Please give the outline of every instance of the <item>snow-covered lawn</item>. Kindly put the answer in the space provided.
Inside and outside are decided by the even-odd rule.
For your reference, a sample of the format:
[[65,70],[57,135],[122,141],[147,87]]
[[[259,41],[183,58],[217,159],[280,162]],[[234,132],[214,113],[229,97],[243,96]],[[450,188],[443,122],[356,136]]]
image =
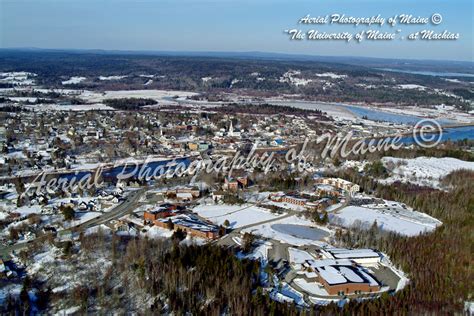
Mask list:
[[309,253],[303,250],[302,250],[295,248],[290,247],[288,248],[289,256],[289,260],[290,264],[301,264],[305,262],[307,260],[315,260],[315,258]]
[[301,212],[305,211],[306,209],[302,206],[290,203],[284,202],[269,201],[265,203],[267,205],[271,205],[294,211]]
[[94,218],[98,217],[103,214],[99,212],[77,212],[76,215],[76,219],[72,221],[67,224],[69,227],[74,226],[76,226]]
[[116,75],[114,76],[99,76],[99,80],[103,81],[116,80],[124,79],[125,78],[129,76],[123,75],[120,76]]
[[57,256],[62,253],[62,250],[58,248],[54,247],[50,247],[46,251],[36,254],[33,259],[33,263],[27,266],[27,270],[26,268],[28,274],[33,275],[46,266],[47,266],[55,261]]
[[282,286],[279,292],[283,295],[287,297],[289,297],[294,300],[294,302],[298,305],[305,306],[307,305],[304,300],[303,298],[303,294],[296,290],[288,284],[285,282],[281,282]]
[[381,160],[387,168],[391,171],[391,176],[388,178],[380,181],[386,183],[392,183],[396,181],[406,182],[433,187],[439,187],[439,179],[456,170],[465,169],[474,170],[474,162],[469,162],[453,158],[418,157],[413,159],[405,159],[389,157],[385,157]]
[[314,282],[309,282],[302,278],[296,278],[298,279],[294,279],[294,283],[303,290],[308,293],[313,295],[324,296],[329,296],[329,295],[322,285],[318,283]]
[[193,211],[215,223],[215,224],[222,225],[227,219],[230,223],[230,228],[237,228],[277,218],[282,215],[274,214],[267,210],[250,204],[238,205],[229,205],[223,204],[221,205],[200,205],[194,208]]
[[148,231],[143,235],[145,235],[151,238],[168,238],[172,236],[174,231],[158,227],[159,226],[153,226],[148,229]]
[[268,252],[272,247],[272,243],[267,241],[261,241],[258,246],[254,248],[252,252],[246,256],[246,258],[254,260],[259,260],[261,261],[263,266],[268,262]]
[[100,232],[106,234],[111,234],[112,232],[111,228],[103,224],[100,225],[91,227],[86,229],[84,233],[84,235],[87,235],[96,234]]
[[41,206],[37,205],[32,205],[34,206],[24,206],[13,209],[12,212],[18,213],[22,216],[25,216],[31,214],[40,214],[41,212]]
[[378,226],[383,230],[392,231],[409,236],[414,236],[426,231],[431,231],[441,224],[441,222],[423,213],[418,212],[408,209],[406,210],[396,205],[392,207],[378,207],[374,206],[370,207],[352,206],[345,207],[336,214],[330,214],[330,221],[346,227],[349,227],[355,224],[360,223],[368,228],[376,221]]
[[3,211],[0,211],[0,220],[3,220],[7,218],[8,217],[8,213]]
[[275,291],[274,291],[269,294],[270,298],[278,302],[283,303],[290,303],[290,304],[294,302],[294,299],[288,296],[286,296],[279,292]]
[[62,85],[78,84],[79,83],[87,79],[85,77],[75,76],[74,76],[69,79],[70,80],[62,81]]
[[332,302],[336,302],[336,303],[340,301],[341,300],[340,298],[330,299],[324,299],[310,296],[309,299],[310,302],[316,305],[322,305],[324,306],[329,304]]

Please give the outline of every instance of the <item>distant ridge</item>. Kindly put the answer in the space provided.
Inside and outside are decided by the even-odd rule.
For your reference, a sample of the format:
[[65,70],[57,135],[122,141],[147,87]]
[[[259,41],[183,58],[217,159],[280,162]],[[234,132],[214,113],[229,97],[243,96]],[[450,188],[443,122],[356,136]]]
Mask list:
[[131,55],[154,56],[195,57],[229,58],[238,59],[259,59],[270,60],[328,62],[362,66],[377,67],[391,67],[399,69],[422,70],[430,70],[447,71],[447,68],[452,69],[457,69],[465,73],[474,73],[474,61],[434,60],[406,59],[379,58],[375,57],[345,56],[335,56],[313,55],[267,52],[254,51],[234,52],[206,51],[165,51],[143,50],[116,50],[94,49],[56,49],[29,47],[21,47],[19,48],[0,48],[0,52],[17,52],[54,53],[88,54],[109,55]]

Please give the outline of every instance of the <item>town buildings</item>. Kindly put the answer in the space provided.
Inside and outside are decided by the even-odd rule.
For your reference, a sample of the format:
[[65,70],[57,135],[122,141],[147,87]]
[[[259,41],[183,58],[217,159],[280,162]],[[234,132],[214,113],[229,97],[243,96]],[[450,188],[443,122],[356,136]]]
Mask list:
[[165,218],[159,218],[153,221],[154,225],[159,227],[176,231],[179,230],[183,231],[190,235],[207,239],[215,239],[219,237],[220,227],[200,218],[196,215],[189,213],[181,214]]
[[213,239],[218,238],[221,228],[202,218],[186,210],[185,208],[170,204],[164,204],[151,210],[145,211],[143,217],[145,224],[152,225],[171,230],[177,231],[178,229],[185,232],[190,235],[207,239]]
[[355,193],[360,191],[360,186],[349,181],[339,178],[319,178],[315,180],[317,181],[316,182],[330,185],[343,190],[347,191],[351,193]]

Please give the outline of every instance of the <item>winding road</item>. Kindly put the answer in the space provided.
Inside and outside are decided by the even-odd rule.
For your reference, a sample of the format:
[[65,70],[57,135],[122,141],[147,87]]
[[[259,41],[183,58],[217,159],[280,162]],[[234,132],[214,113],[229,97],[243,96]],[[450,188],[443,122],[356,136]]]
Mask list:
[[[136,190],[127,195],[122,203],[118,205],[108,212],[77,225],[57,232],[58,236],[74,232],[80,232],[85,230],[90,227],[110,222],[134,211],[138,205],[138,201],[146,191],[145,187],[140,189]],[[43,242],[47,239],[48,235],[43,235],[39,237],[22,243],[17,243],[13,245],[4,246],[0,246],[0,258],[4,259],[4,260],[8,258],[12,252],[16,252],[34,244],[37,244]]]

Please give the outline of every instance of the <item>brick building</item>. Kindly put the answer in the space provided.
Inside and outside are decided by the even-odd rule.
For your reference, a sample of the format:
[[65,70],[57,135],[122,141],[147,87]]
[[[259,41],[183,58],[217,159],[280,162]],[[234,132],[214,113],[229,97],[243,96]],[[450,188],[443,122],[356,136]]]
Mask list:
[[170,229],[170,223],[172,223],[172,229],[175,231],[179,229],[193,236],[209,239],[215,239],[219,237],[219,226],[213,224],[198,217],[198,216],[191,214],[182,214],[170,217],[158,219],[152,222],[156,225],[163,228]]

